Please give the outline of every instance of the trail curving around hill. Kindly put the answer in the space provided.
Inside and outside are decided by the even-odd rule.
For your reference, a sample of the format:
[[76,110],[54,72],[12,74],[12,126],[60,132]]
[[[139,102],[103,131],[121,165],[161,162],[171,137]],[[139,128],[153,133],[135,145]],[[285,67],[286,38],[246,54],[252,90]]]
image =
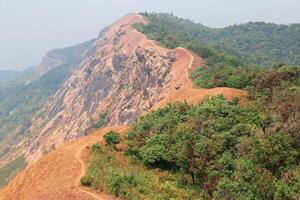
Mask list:
[[[84,145],[79,149],[78,150],[75,157],[77,157],[76,158],[80,164],[81,168],[80,174],[79,174],[75,183],[76,188],[80,191],[97,200],[103,200],[118,199],[111,196],[106,195],[102,194],[98,194],[86,187],[81,186],[81,178],[86,174],[87,168],[87,160],[85,160],[83,159],[84,155],[84,150],[87,150],[87,147],[96,142],[95,141],[91,142],[90,141],[89,145],[86,144]],[[107,131],[102,131],[101,138],[99,141],[99,142],[103,142],[103,138],[102,135],[106,133],[108,130],[108,129],[117,131],[121,133],[122,134],[126,133],[129,128],[130,127],[118,127],[106,128],[102,129]]]
[[[235,97],[244,98],[248,95],[247,92],[239,89],[224,87],[218,87],[210,89],[200,88],[196,86],[193,82],[191,78],[191,72],[198,67],[204,66],[206,64],[202,58],[186,49],[181,47],[177,48],[173,50],[174,54],[175,52],[176,60],[171,70],[172,79],[165,88],[164,95],[163,93],[164,98],[152,107],[151,110],[155,110],[162,107],[174,102],[185,102],[189,104],[199,104],[208,97],[218,95],[223,95],[226,99],[231,100]],[[185,76],[182,75],[185,74]]]
[[129,130],[129,127],[121,126],[114,127],[109,127],[99,130],[98,130],[91,134],[75,141],[67,143],[56,150],[44,156],[39,160],[37,162],[33,163],[20,173],[11,181],[9,185],[0,192],[0,200],[80,200],[114,200],[117,199],[109,195],[98,193],[80,185],[80,180],[86,171],[87,155],[83,155],[84,151],[91,145],[97,142],[103,143],[103,135],[109,131],[113,130],[124,134]]
[[76,154],[76,158],[80,164],[81,166],[81,172],[78,177],[75,183],[77,189],[82,192],[92,197],[97,200],[106,200],[101,197],[93,192],[87,190],[89,189],[86,188],[81,186],[81,182],[80,181],[81,179],[85,174],[87,170],[87,166],[83,159],[82,158],[83,150],[87,148],[84,146],[78,150]]
[[190,62],[189,63],[187,68],[186,66],[185,73],[186,79],[190,82],[190,86],[193,87],[194,85],[194,84],[191,79],[190,76],[191,71],[194,64],[195,58],[187,49],[180,47],[176,48],[186,52],[190,58]]

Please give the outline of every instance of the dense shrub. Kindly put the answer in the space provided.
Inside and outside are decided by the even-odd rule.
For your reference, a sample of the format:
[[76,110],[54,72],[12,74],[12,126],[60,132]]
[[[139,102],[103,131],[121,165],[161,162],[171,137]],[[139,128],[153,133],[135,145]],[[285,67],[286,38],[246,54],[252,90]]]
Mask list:
[[103,136],[103,137],[108,145],[112,146],[112,147],[116,148],[116,145],[120,143],[121,139],[120,134],[116,132],[112,131],[111,131],[107,133]]
[[90,186],[92,184],[92,180],[91,176],[85,175],[87,176],[83,176],[80,180],[81,184],[84,186]]
[[103,151],[102,147],[101,147],[100,143],[95,143],[97,144],[92,145],[92,151],[98,153],[102,153]]
[[[134,124],[132,129],[128,134],[127,140],[129,148],[126,154],[128,161],[124,164],[124,158],[118,161],[121,155],[114,156],[102,147],[100,152],[97,144],[92,148],[95,155],[90,163],[86,179],[83,183],[102,190],[106,188],[108,192],[125,199],[143,199],[147,198],[166,199],[230,199],[296,199],[299,195],[300,190],[299,167],[299,145],[292,139],[297,137],[295,132],[297,124],[283,125],[297,116],[297,105],[292,98],[285,98],[289,105],[296,109],[281,117],[282,113],[277,112],[279,106],[267,98],[265,93],[255,89],[255,98],[247,103],[239,104],[238,100],[227,101],[222,95],[209,98],[200,105],[188,105],[184,103],[174,103],[140,117]],[[284,87],[275,87],[277,91],[287,91],[286,86],[295,88],[296,82],[287,81]],[[271,99],[283,98],[276,93]],[[122,154],[119,152],[111,151],[115,154]],[[144,174],[151,173],[150,177]],[[156,168],[160,169],[158,174]],[[167,174],[172,176],[168,178]]]
[[124,197],[128,196],[127,192],[126,191],[128,190],[136,184],[135,176],[132,174],[127,174],[123,175],[117,172],[114,172],[109,175],[107,184],[108,186],[109,191],[117,197],[122,196],[120,197]]

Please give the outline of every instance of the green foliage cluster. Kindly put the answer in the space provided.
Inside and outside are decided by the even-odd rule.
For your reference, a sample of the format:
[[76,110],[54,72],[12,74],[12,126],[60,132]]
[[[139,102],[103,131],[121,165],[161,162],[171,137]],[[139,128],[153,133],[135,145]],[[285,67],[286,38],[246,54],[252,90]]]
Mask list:
[[[103,169],[94,174],[90,169],[87,176],[83,180],[83,184],[100,189],[104,184],[108,192],[126,199],[134,199],[134,197],[142,199],[149,198],[149,194],[144,191],[158,191],[156,199],[213,199],[297,199],[300,194],[300,170],[299,166],[300,156],[300,111],[299,68],[279,65],[269,69],[252,69],[241,79],[234,79],[243,68],[235,67],[231,77],[225,76],[220,77],[221,81],[232,87],[247,88],[249,92],[249,101],[239,104],[238,98],[228,102],[223,96],[210,97],[200,105],[188,105],[184,103],[175,103],[141,117],[135,122],[133,129],[129,132],[127,140],[129,147],[126,154],[130,160],[134,160],[136,164],[128,163],[125,167],[119,164],[111,164],[108,168],[114,172],[107,173],[105,183],[97,174],[104,174]],[[172,182],[162,183],[157,183],[155,176],[148,180],[139,181],[139,176],[145,173],[155,174],[156,169],[162,170],[158,177],[165,177],[165,173],[171,174]],[[133,166],[144,170],[135,175],[136,170],[127,170]],[[107,152],[102,155],[95,155],[94,159],[101,160]],[[99,166],[104,165],[98,163],[92,170],[99,170]],[[206,76],[208,72],[203,72],[202,76]],[[107,156],[108,161],[114,157]],[[144,190],[135,190],[142,187]],[[161,187],[167,189],[161,191]],[[214,82],[211,87],[215,86]]]
[[85,176],[81,180],[81,185],[88,186],[96,190],[114,195],[123,199],[135,200],[146,199],[159,199],[198,200],[203,199],[199,190],[178,184],[177,179],[177,175],[166,171],[150,170],[137,163],[133,160],[126,159],[120,152],[111,151],[110,148],[103,146],[101,152],[97,150],[99,147],[93,148],[87,172]]
[[275,84],[283,84],[281,86],[285,86],[284,84],[288,82],[292,82],[294,85],[298,85],[297,80],[299,83],[300,73],[300,68],[298,67],[280,66],[276,66],[269,68],[249,67],[245,66],[241,66],[237,67],[230,65],[219,64],[212,66],[205,66],[197,68],[192,74],[192,78],[194,82],[197,86],[205,88],[224,87],[230,87],[242,89],[249,89],[255,87],[260,87],[260,92],[266,88],[271,89],[280,86]]
[[[191,21],[178,18],[171,14],[166,14],[144,13],[150,23],[146,25],[135,24],[134,27],[145,34],[169,48],[174,48],[180,46],[187,48],[205,59],[205,66],[201,66],[192,72],[192,78],[196,85],[206,88],[221,87],[231,87],[243,89],[253,84],[252,82],[258,73],[262,75],[272,70],[262,68],[257,66],[272,66],[283,69],[284,63],[292,65],[300,65],[300,59],[299,55],[294,53],[300,51],[297,36],[300,40],[299,25],[297,24],[288,26],[262,23],[251,23],[227,27],[223,29],[215,29],[209,28]],[[285,71],[292,72],[299,76],[299,70],[286,67]]]
[[121,137],[119,133],[112,131],[111,131],[107,133],[102,137],[106,140],[105,141],[108,145],[113,147],[116,148],[116,145],[120,143],[121,139]]
[[169,48],[175,48],[179,46],[186,47],[190,45],[198,47],[207,46],[215,48],[228,54],[242,59],[247,64],[254,64],[266,66],[271,66],[279,62],[284,62],[290,65],[300,65],[300,56],[298,52],[300,52],[300,24],[284,25],[279,25],[268,23],[250,23],[239,25],[235,25],[223,28],[210,28],[194,22],[176,17],[172,14],[142,13],[148,19],[149,23],[148,25],[134,25],[138,30],[148,35],[148,37],[157,41]]
[[[275,117],[276,113],[270,113],[268,108],[261,107],[254,101],[244,105],[238,105],[236,101],[226,101],[221,95],[209,99],[200,105],[192,106],[182,103],[172,104],[142,117],[135,123],[132,131],[128,134],[129,154],[143,162],[147,166],[175,172],[181,175],[178,180],[181,184],[201,188],[205,199],[292,199],[300,195],[299,158],[300,149],[294,138],[296,136],[283,127],[281,120],[271,122],[273,126],[265,122],[268,115]],[[294,124],[294,129],[299,125]]]

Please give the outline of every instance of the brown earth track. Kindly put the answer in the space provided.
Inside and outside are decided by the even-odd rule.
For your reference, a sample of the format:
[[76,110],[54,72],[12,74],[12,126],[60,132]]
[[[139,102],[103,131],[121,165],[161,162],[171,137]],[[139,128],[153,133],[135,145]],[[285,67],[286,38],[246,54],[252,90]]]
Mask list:
[[[84,153],[88,146],[102,140],[102,136],[110,130],[114,130],[124,134],[131,128],[119,126],[118,127],[105,128],[97,131],[92,134],[66,144],[54,151],[44,156],[36,162],[30,165],[13,179],[7,187],[0,192],[0,200],[98,200],[104,200],[116,199],[107,195],[96,193],[96,192],[80,186],[80,178],[85,174],[87,159]],[[185,101],[191,104],[197,104],[204,100],[207,96],[211,96],[219,94],[223,94],[228,99],[235,97],[245,97],[247,93],[241,90],[229,88],[202,89],[196,88],[190,79],[190,72],[195,68],[204,65],[204,61],[199,57],[183,48],[178,48],[173,50],[176,56],[176,61],[173,65],[171,70],[172,76],[172,80],[164,88],[163,94],[164,98],[159,102],[153,106],[152,110],[166,105],[169,103],[177,101]],[[149,44],[155,46],[155,42],[149,40]],[[142,37],[146,37],[140,33]]]
[[202,102],[207,97],[222,94],[224,95],[226,99],[231,100],[235,97],[243,98],[247,96],[247,92],[242,90],[232,88],[222,87],[215,88],[211,89],[197,88],[193,83],[190,77],[191,71],[197,67],[200,67],[204,65],[204,61],[200,57],[189,51],[185,49],[180,47],[175,49],[174,52],[175,52],[177,61],[174,64],[171,72],[173,77],[167,88],[164,92],[165,92],[165,97],[152,108],[152,110],[165,106],[170,103],[175,102],[186,102],[189,104],[198,104]]

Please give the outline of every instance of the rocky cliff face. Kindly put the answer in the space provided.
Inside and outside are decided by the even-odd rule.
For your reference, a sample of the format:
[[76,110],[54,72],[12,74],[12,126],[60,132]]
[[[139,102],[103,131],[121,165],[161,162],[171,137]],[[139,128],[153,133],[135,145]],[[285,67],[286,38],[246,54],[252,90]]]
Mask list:
[[142,34],[136,31],[131,25],[135,23],[147,23],[140,15],[128,15],[103,31],[99,36],[90,49],[87,55],[80,64],[78,68],[64,84],[62,88],[58,91],[49,103],[43,110],[42,114],[36,117],[29,129],[31,138],[19,144],[24,147],[27,159],[30,161],[35,159],[59,145],[65,142],[86,134],[92,125],[99,120],[99,116],[105,116],[108,125],[127,124],[131,123],[139,115],[150,109],[152,106],[163,98],[163,92],[167,83],[172,80],[171,68],[175,59],[174,52],[163,48],[155,44],[155,42],[149,40]]

